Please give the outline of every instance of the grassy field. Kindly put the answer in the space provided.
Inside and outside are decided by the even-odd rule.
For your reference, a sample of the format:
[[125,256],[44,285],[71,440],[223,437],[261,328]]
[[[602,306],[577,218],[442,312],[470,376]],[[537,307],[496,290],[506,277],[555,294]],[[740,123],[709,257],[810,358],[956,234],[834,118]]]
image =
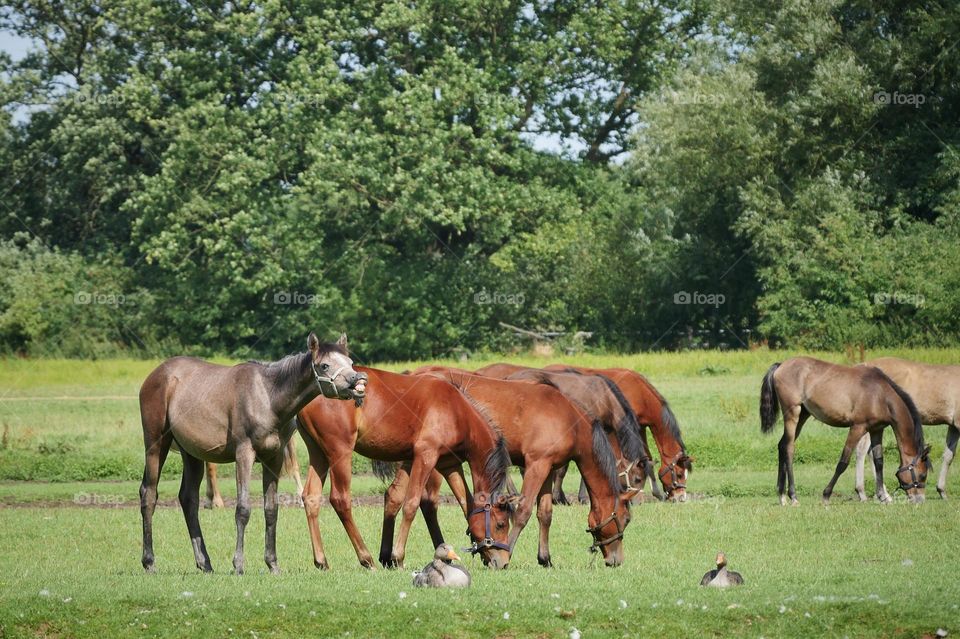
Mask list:
[[[824,508],[817,499],[836,461],[845,433],[819,424],[807,427],[798,445],[799,508],[779,508],[774,494],[776,437],[759,435],[756,392],[767,366],[792,354],[761,351],[577,357],[583,365],[629,366],[647,374],[671,401],[697,465],[688,485],[698,499],[683,505],[651,503],[636,507],[626,538],[626,565],[614,571],[586,552],[585,507],[556,508],[551,543],[556,567],[547,571],[536,564],[536,524],[525,531],[509,570],[494,574],[473,563],[475,587],[463,592],[414,591],[409,571],[426,563],[432,553],[423,523],[414,525],[406,570],[368,572],[360,568],[335,514],[325,506],[320,517],[332,570],[325,574],[313,569],[302,512],[291,506],[281,509],[278,539],[282,576],[266,575],[262,562],[262,511],[255,511],[247,535],[248,575],[229,575],[234,536],[232,511],[203,511],[200,517],[217,574],[197,575],[181,514],[173,504],[158,508],[155,535],[159,574],[145,577],[139,564],[140,530],[136,481],[143,467],[136,394],[140,382],[156,362],[1,361],[0,372],[0,636],[179,636],[191,631],[211,636],[569,637],[575,628],[582,637],[659,636],[803,636],[922,637],[942,629],[960,633],[960,551],[953,542],[960,530],[957,502],[931,498],[925,505],[858,503],[852,499],[853,471],[840,481],[833,505]],[[723,550],[748,583],[742,588],[720,593],[697,586],[717,550]],[[379,545],[380,508],[365,504],[354,511],[369,546]],[[466,545],[461,514],[449,505],[440,511],[445,532],[456,545]],[[895,353],[931,362],[960,361],[960,351],[933,350]],[[175,500],[179,465],[173,455],[160,488],[162,499]],[[356,495],[378,495],[383,486],[368,474],[355,477]],[[944,427],[927,428],[938,466],[943,447]],[[893,436],[886,436],[888,468],[895,465]],[[960,481],[954,476],[947,489],[960,498]],[[294,486],[286,479],[280,486],[288,495]],[[518,358],[521,363],[545,364],[544,360]],[[384,367],[400,371],[411,364],[399,363]],[[843,355],[820,354],[825,358],[843,362]],[[233,482],[220,483],[229,497]]]

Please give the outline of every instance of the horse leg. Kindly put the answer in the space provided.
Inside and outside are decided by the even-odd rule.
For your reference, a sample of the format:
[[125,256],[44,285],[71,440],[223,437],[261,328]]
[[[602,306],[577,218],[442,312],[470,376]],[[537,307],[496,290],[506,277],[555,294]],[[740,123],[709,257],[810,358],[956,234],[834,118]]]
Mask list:
[[212,567],[205,545],[199,522],[199,486],[203,480],[204,470],[204,462],[182,450],[181,455],[183,462],[183,472],[180,490],[178,496],[190,537],[197,568],[205,572],[212,572]]
[[141,408],[144,426],[145,462],[144,471],[139,493],[140,497],[143,534],[142,565],[148,573],[155,572],[155,561],[152,537],[152,521],[158,497],[158,484],[161,471],[173,441],[172,434],[166,424],[166,416],[165,399],[159,394],[155,394]]
[[652,459],[647,437],[648,428],[645,425],[642,429],[642,446],[646,459],[643,464],[643,468],[645,477],[641,491],[646,483],[646,479],[649,479],[651,486],[651,494],[659,501],[665,501],[667,497],[666,493],[662,490],[660,484]]
[[543,484],[538,495],[538,506],[537,515],[539,523],[539,532],[538,563],[544,567],[552,567],[552,562],[549,547],[549,533],[552,520],[552,516],[553,502],[551,496],[551,483],[549,477]]
[[410,463],[409,461],[398,466],[393,482],[389,485],[384,494],[384,508],[379,561],[384,568],[395,568],[391,560],[393,540],[395,529],[396,514],[402,506],[403,497],[406,492],[409,481]]
[[578,493],[578,503],[582,505],[588,504],[590,503],[589,494],[587,490],[586,484],[583,478],[581,477]]
[[[793,477],[793,455],[797,445],[797,439],[811,413],[800,403],[787,411],[783,410],[783,437],[780,441],[780,455],[783,466],[782,472],[789,483],[788,492],[790,499],[790,503],[795,506],[799,503],[797,499],[797,485]],[[785,504],[783,496],[783,484],[780,483],[780,506]]]
[[325,456],[317,450],[315,454],[311,448],[311,459],[303,495],[305,512],[313,553],[315,567],[322,570],[330,569],[325,554],[319,527],[318,518],[322,496],[323,483],[328,472],[329,464]]
[[443,476],[436,470],[430,475],[420,502],[420,509],[429,532],[434,549],[445,541],[438,520],[438,510],[440,498],[440,492],[443,480]]
[[[470,490],[466,483],[462,465],[454,465],[448,470],[441,470],[455,498],[460,506],[465,518],[469,516],[469,510]],[[519,493],[513,485],[513,495],[518,495]],[[511,485],[513,483],[508,474],[508,480]]]
[[205,462],[206,486],[206,500],[204,507],[208,509],[217,508],[224,508],[224,503],[218,487],[217,476],[217,464],[210,462]]
[[865,484],[864,473],[865,459],[870,449],[870,436],[864,435],[857,444],[856,448],[855,479],[855,490],[861,502],[866,502],[868,499],[865,492]]
[[539,497],[544,486],[548,486],[552,468],[549,460],[543,459],[541,460],[527,460],[525,464],[525,471],[523,479],[521,499],[513,517],[513,525],[508,539],[511,555],[519,536],[531,517],[534,508],[539,502]]
[[352,516],[352,502],[350,494],[350,487],[352,476],[352,454],[344,454],[333,463],[330,468],[330,479],[331,485],[330,502],[341,521],[354,548],[361,566],[372,570],[375,566],[372,555],[366,546]]
[[279,505],[277,496],[279,479],[284,463],[283,452],[269,456],[265,456],[261,461],[262,473],[263,502],[265,522],[265,545],[264,560],[271,574],[279,574],[276,551],[276,531]]
[[237,536],[236,548],[233,560],[234,572],[239,575],[244,573],[244,540],[245,530],[251,514],[249,487],[252,468],[255,458],[255,452],[250,444],[246,443],[238,448],[236,452],[236,467],[237,501],[235,517]]
[[296,451],[295,439],[292,436],[288,441],[284,449],[283,462],[283,473],[289,475],[294,478],[297,488],[295,501],[298,506],[303,506],[303,497],[304,486],[301,477],[301,473]]
[[845,444],[833,476],[823,492],[822,497],[824,504],[828,503],[833,491],[835,485],[840,476],[846,469],[848,465],[850,457],[858,442],[866,432],[866,424],[854,424],[849,430]]
[[411,526],[420,502],[420,498],[431,471],[435,468],[439,453],[433,448],[420,451],[415,450],[415,455],[411,467],[410,477],[402,508],[403,517],[390,560],[399,567],[403,565],[405,554],[405,548]]
[[561,505],[570,505],[565,493],[562,485],[569,468],[569,462],[554,471],[553,477],[552,498],[554,503]]
[[892,500],[885,487],[883,480],[883,461],[882,438],[882,430],[879,430],[869,433],[871,451],[874,467],[876,487],[876,496],[881,503],[890,503]]
[[937,490],[942,499],[946,499],[946,485],[949,467],[955,455],[958,442],[960,439],[960,429],[956,423],[948,426],[946,441],[942,465],[937,484]]

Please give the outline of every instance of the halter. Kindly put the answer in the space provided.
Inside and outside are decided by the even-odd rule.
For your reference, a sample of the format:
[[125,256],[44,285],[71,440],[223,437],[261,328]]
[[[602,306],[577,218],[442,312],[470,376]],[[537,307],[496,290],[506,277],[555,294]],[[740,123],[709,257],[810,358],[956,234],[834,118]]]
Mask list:
[[[585,530],[594,537],[594,543],[588,548],[589,552],[594,553],[598,552],[601,548],[623,538],[624,534],[624,529],[616,515],[616,511],[597,525]],[[605,539],[600,538],[600,531],[613,520],[617,525],[617,533]]]
[[618,473],[618,477],[621,481],[624,490],[634,490],[635,488],[632,484],[630,478],[630,473],[640,460],[635,460],[637,461],[630,462],[623,470]]
[[340,376],[346,365],[344,365],[337,369],[334,374],[327,376],[321,376],[311,358],[311,368],[317,384],[324,397],[332,399],[340,399],[340,392],[333,381]]
[[[926,460],[926,453],[920,452],[912,459],[908,465],[899,467],[895,474],[899,483],[898,489],[905,491],[916,488],[922,490],[925,486],[925,481],[919,480],[914,469],[916,465],[921,459]],[[903,481],[899,474],[909,470],[911,481],[908,483]]]
[[[668,493],[672,493],[678,489],[686,489],[686,484],[681,482],[676,470],[678,461],[686,454],[681,450],[663,470],[658,473],[658,477],[667,489]],[[668,488],[664,481],[663,483],[664,477],[669,474],[672,482]]]
[[[495,540],[492,536],[491,531],[491,516],[492,504],[488,501],[481,506],[479,506],[470,511],[469,517],[480,513],[484,513],[485,534],[483,541],[474,541],[472,545],[466,550],[472,554],[476,554],[485,549],[494,548],[512,552],[509,545]],[[467,535],[471,534],[468,528]]]

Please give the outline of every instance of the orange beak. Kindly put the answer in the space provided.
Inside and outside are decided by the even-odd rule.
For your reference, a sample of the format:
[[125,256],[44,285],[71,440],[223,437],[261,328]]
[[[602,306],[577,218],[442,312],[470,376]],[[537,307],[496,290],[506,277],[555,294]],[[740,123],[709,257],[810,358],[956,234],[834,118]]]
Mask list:
[[448,553],[447,558],[451,560],[453,560],[460,561],[461,559],[452,548],[451,549]]

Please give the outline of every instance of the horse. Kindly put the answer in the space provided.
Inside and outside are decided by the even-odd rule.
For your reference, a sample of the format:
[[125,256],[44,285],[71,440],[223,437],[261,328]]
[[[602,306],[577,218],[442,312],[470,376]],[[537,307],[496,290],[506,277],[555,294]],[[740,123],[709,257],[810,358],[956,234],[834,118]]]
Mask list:
[[[534,381],[507,381],[479,376],[458,369],[439,367],[424,367],[413,372],[417,376],[435,376],[447,381],[461,391],[504,435],[512,463],[523,468],[523,485],[514,516],[514,525],[509,541],[511,553],[536,504],[540,529],[538,563],[546,568],[552,565],[549,547],[549,529],[552,521],[551,472],[571,460],[577,464],[587,485],[591,504],[587,530],[593,537],[592,551],[600,551],[607,566],[619,566],[623,560],[622,534],[630,520],[629,501],[637,490],[621,483],[629,472],[616,462],[619,451],[617,439],[613,439],[613,448],[600,421],[589,417],[563,393],[552,384]],[[406,482],[402,467],[385,496],[384,514],[385,522],[397,511],[396,495]],[[428,499],[436,503],[439,499],[440,480],[435,477],[428,486]],[[462,487],[455,483],[449,483],[458,499]],[[424,510],[425,517],[436,512],[434,507]]]
[[[823,503],[828,502],[836,482],[847,466],[854,446],[868,432],[875,446],[879,445],[883,427],[891,424],[899,446],[901,465],[896,474],[901,488],[912,502],[923,502],[926,475],[930,466],[928,458],[929,446],[925,446],[920,417],[912,399],[904,390],[878,368],[837,365],[807,357],[796,357],[771,366],[763,378],[760,399],[761,432],[769,433],[775,425],[779,405],[784,417],[784,431],[778,447],[779,456],[777,488],[781,505],[786,505],[785,482],[789,479],[789,496],[794,506],[797,502],[793,471],[795,441],[807,419],[812,415],[825,424],[849,429],[847,440],[833,476],[823,492]],[[875,458],[878,473],[882,471],[882,457]]]
[[329,471],[331,485],[330,502],[342,522],[362,566],[373,570],[374,560],[353,520],[350,495],[353,451],[374,460],[391,461],[410,460],[410,483],[402,498],[403,518],[397,543],[379,559],[387,567],[403,566],[408,534],[426,482],[434,467],[447,478],[464,482],[462,464],[465,460],[471,469],[474,492],[462,502],[475,550],[485,563],[495,568],[505,567],[510,557],[506,543],[510,514],[506,498],[500,493],[510,461],[504,440],[457,390],[441,380],[401,375],[371,368],[358,367],[367,377],[367,399],[361,409],[338,403],[315,401],[302,408],[297,417],[298,427],[309,452],[310,464],[304,494],[304,504],[316,568],[329,569],[317,520],[323,484]]
[[[297,487],[296,498],[298,505],[302,505],[303,484],[301,479],[299,462],[297,456],[295,438],[291,437],[287,442],[283,452],[282,476],[288,476],[294,479]],[[208,509],[223,508],[224,502],[218,486],[217,475],[217,464],[212,462],[205,462],[206,476],[206,500],[203,506]]]
[[[949,467],[955,455],[957,444],[960,439],[960,365],[932,365],[891,357],[885,357],[867,361],[862,365],[878,368],[907,392],[916,405],[923,425],[938,425],[943,424],[948,426],[943,461],[936,488],[941,498],[946,499],[946,484]],[[863,473],[866,456],[869,450],[875,458],[882,455],[882,447],[871,445],[869,436],[864,436],[856,447],[856,490],[861,501],[866,501]],[[882,477],[877,476],[877,496],[883,503],[890,500],[882,481]]]
[[[661,457],[658,477],[663,486],[665,499],[680,502],[686,501],[686,481],[688,472],[692,471],[693,459],[687,454],[677,420],[668,402],[645,377],[632,370],[620,368],[603,369],[571,366],[563,364],[555,364],[544,367],[546,371],[571,372],[586,375],[597,375],[613,383],[627,400],[642,428],[644,443],[647,429],[652,433]],[[509,364],[496,364],[478,369],[477,374],[490,374],[498,376],[525,369]],[[561,468],[555,476],[554,489],[554,499],[561,503],[567,501],[562,489],[562,481],[567,469]],[[650,474],[654,495],[660,499],[661,495],[654,479]]]
[[147,572],[155,572],[152,532],[152,521],[157,499],[157,487],[162,467],[172,444],[176,442],[184,462],[179,499],[191,539],[197,568],[205,572],[213,572],[199,524],[199,485],[203,478],[203,461],[237,464],[236,550],[232,561],[236,574],[244,573],[244,532],[250,516],[249,484],[253,463],[258,459],[263,467],[264,508],[266,527],[264,559],[271,573],[279,573],[276,553],[277,483],[282,464],[283,449],[295,430],[293,416],[322,392],[325,397],[362,402],[367,378],[354,370],[347,349],[346,335],[342,335],[336,344],[321,344],[313,332],[307,338],[308,352],[288,356],[274,363],[248,362],[228,367],[185,356],[168,359],[149,374],[139,392],[145,452],[145,466],[140,491],[143,538],[142,565]]

